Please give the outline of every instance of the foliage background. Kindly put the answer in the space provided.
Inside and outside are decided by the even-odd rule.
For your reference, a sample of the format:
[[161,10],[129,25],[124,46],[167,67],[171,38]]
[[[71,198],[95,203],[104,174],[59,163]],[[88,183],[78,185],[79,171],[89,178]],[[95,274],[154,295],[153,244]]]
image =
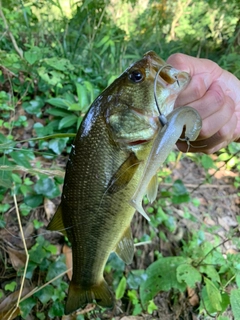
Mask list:
[[[240,78],[240,2],[236,0],[231,1],[213,0],[164,0],[160,1],[144,0],[127,0],[73,1],[59,0],[45,1],[1,0],[0,5],[0,198],[0,238],[1,244],[0,311],[4,317],[14,305],[19,289],[25,256],[17,253],[22,247],[19,240],[13,195],[16,195],[26,237],[30,237],[27,244],[30,255],[30,260],[26,276],[25,294],[34,286],[40,286],[66,270],[66,254],[59,254],[57,244],[62,238],[54,239],[43,232],[53,210],[48,208],[59,202],[66,160],[70,150],[72,138],[90,104],[99,93],[132,62],[140,58],[147,50],[154,50],[164,59],[174,52],[181,52],[194,56],[211,59]],[[145,272],[146,264],[140,271],[133,266],[131,271],[111,256],[106,270],[118,300],[122,300],[122,310],[129,315],[148,314],[156,317],[158,306],[154,298],[161,290],[171,292],[172,301],[191,287],[200,290],[199,303],[191,309],[191,313],[198,313],[205,317],[212,316],[219,319],[231,319],[222,314],[230,307],[236,319],[240,319],[240,313],[236,305],[239,298],[238,254],[225,259],[221,251],[213,249],[219,244],[219,238],[207,247],[202,234],[194,231],[187,242],[182,241],[183,248],[167,260],[162,259],[161,251],[155,251],[152,265]],[[145,233],[135,234],[137,242],[147,243],[157,239],[164,239],[164,234],[157,230],[162,224],[171,232],[175,230],[176,220],[168,206],[193,201],[181,180],[172,181],[170,176],[177,157],[173,152],[168,159],[168,171],[163,171],[158,175],[162,182],[172,183],[172,187],[162,193],[155,206],[148,206],[148,210],[153,213],[150,225]],[[11,318],[15,318],[20,311],[22,319],[34,319],[61,318],[63,314],[63,303],[67,289],[66,277],[61,277],[22,302]],[[234,144],[219,153],[218,157],[200,156],[196,159],[192,154],[189,158],[205,170],[207,177],[204,183],[211,181],[208,170],[218,168],[219,160],[236,174],[233,182],[237,193],[239,189],[239,146]],[[171,282],[161,282],[161,289],[155,288],[146,296],[143,283],[147,283],[163,275],[153,270],[165,270],[170,263],[175,263],[176,268],[171,270]],[[205,270],[201,261],[212,265],[212,269]],[[203,246],[198,253],[193,250],[200,242]],[[143,253],[139,248],[136,252],[136,259]],[[228,236],[232,240],[236,234],[232,231]],[[18,263],[13,264],[13,257],[18,258]],[[91,318],[91,313],[86,313],[84,317]],[[77,315],[77,319],[82,319],[84,315]],[[184,274],[182,264],[188,272]],[[216,300],[211,300],[212,295],[216,296]],[[233,291],[228,290],[231,283]]]

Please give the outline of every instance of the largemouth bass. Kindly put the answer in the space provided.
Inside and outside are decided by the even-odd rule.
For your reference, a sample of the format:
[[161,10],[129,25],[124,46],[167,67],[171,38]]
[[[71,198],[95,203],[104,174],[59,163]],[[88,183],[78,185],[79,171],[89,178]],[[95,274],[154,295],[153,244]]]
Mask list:
[[[134,247],[130,225],[135,210],[129,203],[141,179],[143,173],[145,162],[149,155],[152,145],[160,126],[159,117],[153,93],[155,76],[161,66],[167,64],[152,51],[145,54],[142,59],[132,65],[106,89],[96,98],[82,122],[74,142],[67,165],[61,201],[58,209],[48,227],[49,230],[59,230],[68,237],[72,245],[73,257],[73,275],[69,287],[67,301],[65,307],[65,314],[69,314],[89,303],[94,301],[101,306],[111,308],[114,304],[114,297],[103,277],[104,268],[110,253],[114,250],[127,265],[133,261]],[[157,79],[156,94],[162,112],[166,115],[172,111],[177,96],[188,83],[190,79],[188,73],[179,71],[170,66],[162,69]]]

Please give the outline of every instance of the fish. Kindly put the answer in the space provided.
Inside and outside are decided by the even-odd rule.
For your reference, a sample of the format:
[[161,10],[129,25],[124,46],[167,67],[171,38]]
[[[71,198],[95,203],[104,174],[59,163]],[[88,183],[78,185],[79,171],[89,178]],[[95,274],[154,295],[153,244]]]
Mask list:
[[141,179],[144,169],[144,165],[160,127],[159,116],[153,93],[155,77],[159,69],[164,65],[157,79],[156,94],[162,113],[167,114],[173,110],[174,103],[178,95],[190,81],[190,75],[186,72],[178,70],[170,66],[153,51],[149,51],[138,61],[129,66],[120,76],[97,97],[90,107],[83,120],[76,135],[67,163],[60,205],[46,229],[53,231],[61,231],[71,241],[72,249],[73,275],[70,282],[64,311],[66,315],[71,313],[93,302],[105,308],[113,308],[115,303],[115,297],[105,280],[103,275],[105,265],[111,252],[115,252],[126,264],[131,264],[134,254],[134,246],[131,229],[131,221],[136,209],[129,203]]
[[[183,106],[175,109],[169,114],[167,115],[164,126],[158,130],[158,132],[153,144],[151,151],[145,165],[144,171],[138,186],[130,202],[131,205],[148,220],[150,220],[142,206],[142,202],[143,196],[147,193],[148,200],[152,203],[156,199],[158,186],[157,172],[166,159],[168,155],[179,139],[185,141],[189,146],[191,141],[196,141],[202,127],[202,120],[197,110],[189,106]],[[185,126],[185,133],[184,131],[185,138],[180,138]]]

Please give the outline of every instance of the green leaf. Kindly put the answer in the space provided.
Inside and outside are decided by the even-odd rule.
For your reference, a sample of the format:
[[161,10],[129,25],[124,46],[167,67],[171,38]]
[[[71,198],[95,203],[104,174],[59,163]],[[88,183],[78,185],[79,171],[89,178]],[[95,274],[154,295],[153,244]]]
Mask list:
[[44,59],[44,62],[53,68],[60,71],[72,71],[74,70],[74,66],[71,64],[69,60],[62,58],[60,58],[56,56],[57,57],[48,58]]
[[67,110],[56,108],[50,108],[46,110],[47,113],[58,117],[66,117],[72,114]]
[[35,298],[31,297],[29,298],[28,298],[24,300],[20,303],[20,308],[21,316],[24,318],[22,319],[26,319],[32,309],[36,304],[36,302]]
[[47,253],[44,247],[44,245],[45,239],[41,236],[39,236],[36,241],[36,243],[29,251],[30,258],[29,256],[30,261],[35,263],[36,264],[40,265],[42,263],[43,259],[49,256],[50,255],[48,251]]
[[8,155],[10,155],[17,165],[19,165],[27,168],[31,168],[31,165],[27,159],[27,157],[25,153],[20,151],[13,151]]
[[[236,282],[239,289],[240,289],[240,273],[237,273],[236,276]],[[239,223],[239,222],[238,221],[238,223]]]
[[62,119],[61,120],[59,123],[59,130],[62,130],[60,129],[70,127],[77,122],[78,117],[76,115],[72,114],[72,115],[67,116]]
[[172,202],[175,204],[183,203],[184,202],[188,202],[190,201],[190,197],[188,192],[185,186],[182,181],[178,179],[178,180],[175,181],[173,185],[173,189]]
[[64,315],[64,306],[62,302],[59,302],[58,301],[54,302],[54,303],[50,309],[48,313],[48,316],[53,319],[56,319],[56,317],[60,317]]
[[200,266],[199,271],[203,274],[204,274],[213,281],[218,281],[216,282],[220,283],[220,277],[218,272],[214,266],[210,265],[202,265],[204,266]]
[[154,313],[152,312],[159,309],[158,308],[155,304],[153,300],[150,300],[147,308],[147,312],[150,314]]
[[136,290],[128,290],[127,294],[129,298],[133,305],[137,304],[138,302],[139,304],[139,300],[138,295]]
[[206,289],[209,300],[212,307],[215,311],[215,312],[223,310],[222,309],[222,305],[221,307],[222,299],[219,289],[214,285],[214,284],[212,281],[205,277],[204,280],[206,285]]
[[186,289],[186,285],[184,283],[180,283],[177,279],[177,268],[182,264],[186,264],[186,259],[182,257],[171,257],[163,258],[163,257],[153,263],[148,267],[146,271],[147,277],[146,281],[143,281],[140,286],[140,298],[144,308],[146,310],[148,302],[154,298],[156,294],[162,291],[168,291],[173,288],[182,291]]
[[209,155],[205,155],[205,153],[201,158],[201,160],[202,164],[205,169],[215,168],[215,165],[213,160]]
[[53,179],[46,177],[48,178],[40,178],[36,183],[34,186],[34,189],[37,194],[42,195],[49,198],[53,198],[57,197],[60,193],[60,191],[58,187],[55,183]]
[[15,183],[20,184],[22,183],[22,180],[20,176],[14,173],[12,173],[12,179]]
[[41,320],[45,320],[46,318],[44,313],[42,312],[37,312],[36,314],[37,318]]
[[230,293],[230,299],[232,310],[234,317],[235,320],[240,320],[240,302],[239,304],[240,298],[240,289],[232,289]]
[[226,161],[232,156],[230,154],[226,153],[222,153],[218,156],[218,160],[221,161]]
[[7,211],[10,207],[10,204],[8,203],[2,204],[4,203],[0,203],[0,212],[3,213]]
[[43,226],[44,226],[44,223],[41,221],[39,221],[35,219],[32,221],[35,229],[37,230]]
[[60,155],[66,146],[67,142],[70,139],[68,138],[60,138],[58,139],[54,139],[49,142],[49,148],[54,152],[59,155],[59,153]]
[[62,108],[64,109],[68,108],[70,103],[65,99],[61,98],[49,98],[51,99],[47,99],[46,102],[56,107]]
[[5,222],[4,216],[0,215],[0,228],[5,228],[6,226],[6,220]]
[[53,86],[60,85],[61,88],[61,86],[60,84],[64,77],[64,74],[61,72],[55,70],[51,71],[50,71],[44,67],[40,67],[36,69],[39,75],[42,79],[43,80],[49,85]]
[[144,270],[131,270],[131,271],[128,275],[127,279],[127,283],[130,289],[138,289],[139,285],[143,282],[141,281],[145,281],[147,277]]
[[141,303],[138,303],[134,305],[133,313],[132,311],[133,316],[138,315],[142,313],[142,308],[140,304]]
[[71,104],[68,108],[69,111],[82,111],[82,108],[80,104],[78,103],[75,103]]
[[[60,274],[66,271],[65,257],[63,256],[61,256],[52,263],[50,265],[48,268],[48,271],[46,277],[46,282],[51,280],[56,277]],[[51,284],[56,285],[58,285],[61,281],[61,277],[60,277]]]
[[124,295],[126,289],[127,281],[125,277],[123,276],[116,290],[116,298],[117,300],[121,299]]
[[49,285],[45,287],[36,293],[35,292],[34,296],[38,297],[39,300],[44,304],[45,304],[49,301],[50,301],[54,293],[54,289],[52,285]]
[[42,109],[45,103],[43,99],[37,96],[35,99],[28,102],[24,102],[22,105],[23,109],[29,113],[30,114],[37,115],[35,116],[40,117],[42,113]]
[[96,45],[96,48],[98,48],[102,46],[108,41],[110,40],[109,35],[104,36]]
[[200,272],[190,264],[183,264],[177,267],[177,280],[180,282],[184,281],[190,288],[194,288],[197,282],[201,282],[202,277],[201,276]]
[[20,212],[22,216],[26,216],[30,213],[32,209],[31,207],[26,205],[25,203],[21,203],[19,209],[20,207]]
[[25,52],[24,53],[24,57],[28,63],[32,65],[33,64],[38,61],[42,59],[43,53],[41,48],[33,46],[35,47],[33,47],[29,50]]
[[11,281],[13,282],[6,284],[4,289],[7,291],[9,291],[13,292],[15,290],[17,283],[15,281]]
[[28,206],[32,208],[36,208],[37,207],[41,204],[42,204],[43,200],[43,196],[41,195],[31,195],[24,197],[24,203]]
[[88,97],[88,93],[86,88],[83,84],[77,83],[76,84],[77,93],[78,99],[78,103],[80,107],[80,110],[82,110],[89,105]]

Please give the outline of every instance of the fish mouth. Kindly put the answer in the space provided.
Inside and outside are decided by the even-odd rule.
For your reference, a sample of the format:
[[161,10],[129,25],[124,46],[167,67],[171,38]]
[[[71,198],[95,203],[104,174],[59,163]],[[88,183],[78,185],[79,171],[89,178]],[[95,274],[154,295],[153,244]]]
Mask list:
[[150,140],[139,140],[128,142],[128,146],[136,146],[144,144],[150,141],[151,140],[153,139],[148,139]]
[[190,81],[190,76],[187,72],[181,71],[178,70],[171,66],[172,65],[167,65],[167,64],[163,66],[162,65],[160,73],[159,70],[159,65],[153,65],[153,71],[156,72],[155,74],[159,72],[159,74],[157,81],[157,82],[165,88],[172,85],[176,84],[176,88],[180,90],[179,91],[186,87],[187,85]]
[[[185,88],[190,81],[190,75],[186,72],[175,69],[175,68],[168,64],[162,59],[153,51],[148,51],[150,52],[145,53],[144,57],[147,59],[150,66],[151,72],[153,77],[155,77],[156,73],[159,72],[158,83],[159,82],[163,87],[167,87],[175,83],[182,89]],[[162,69],[159,73],[160,68],[162,68]]]

